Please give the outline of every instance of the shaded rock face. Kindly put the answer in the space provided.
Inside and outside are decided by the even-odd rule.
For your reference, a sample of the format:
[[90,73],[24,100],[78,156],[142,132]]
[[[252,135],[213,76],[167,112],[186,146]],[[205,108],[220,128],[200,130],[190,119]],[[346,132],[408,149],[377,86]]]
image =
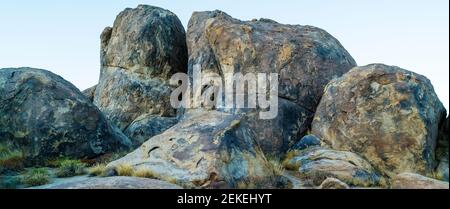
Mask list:
[[313,113],[292,102],[284,99],[279,99],[278,115],[275,119],[267,120],[259,119],[259,112],[256,110],[252,110],[242,114],[242,125],[252,131],[254,136],[264,153],[270,156],[280,156],[297,142],[298,138],[305,134],[309,127],[313,118]]
[[[336,39],[323,30],[311,26],[289,25],[280,24],[271,20],[262,19],[258,21],[241,21],[233,18],[221,11],[195,12],[188,23],[187,42],[189,54],[188,72],[191,76],[195,68],[201,69],[203,73],[212,72],[217,73],[223,77],[227,73],[279,73],[279,96],[282,100],[278,117],[270,121],[259,120],[258,115],[248,116],[246,120],[250,127],[258,127],[255,131],[258,141],[265,153],[275,155],[282,153],[298,139],[303,135],[310,125],[316,107],[322,95],[324,86],[333,78],[340,76],[356,65],[355,61]],[[266,124],[268,128],[264,125],[259,128],[259,124]]]
[[52,185],[47,185],[39,187],[33,188],[31,189],[182,189],[182,187],[166,182],[158,180],[145,178],[133,177],[118,176],[114,177],[93,177],[86,179]]
[[162,116],[175,116],[175,111],[170,105],[170,98],[171,88],[168,83],[168,79],[173,74],[179,72],[186,72],[187,66],[187,51],[184,28],[178,18],[169,11],[156,7],[141,5],[133,9],[126,9],[117,16],[113,27],[106,27],[101,36],[101,72],[100,79],[95,92],[94,102],[107,116],[113,122],[122,130],[126,129],[136,118],[144,114],[152,114]]
[[449,158],[449,118],[447,118],[443,124],[441,126],[438,143],[436,150],[436,159],[440,161],[436,170],[436,177],[441,180],[447,181],[448,183],[449,179],[449,162],[448,164]]
[[251,134],[247,129],[241,127],[239,118],[235,115],[213,111],[191,114],[191,115],[163,133],[148,140],[143,145],[133,152],[120,159],[109,164],[108,168],[113,169],[122,164],[132,165],[136,169],[147,169],[164,179],[165,177],[176,180],[177,183],[190,187],[213,187],[226,188],[231,187],[236,188],[239,182],[248,181],[255,183],[274,176],[274,173]]
[[390,176],[403,172],[413,172],[427,175],[436,166],[435,159],[435,150],[438,133],[438,126],[445,115],[445,110],[435,93],[429,80],[423,76],[396,67],[379,64],[374,64],[355,68],[343,76],[330,82],[327,86],[323,97],[317,109],[312,126],[312,133],[320,138],[333,149],[355,152],[371,162],[378,170]]
[[318,186],[327,178],[335,178],[349,185],[362,187],[377,186],[387,186],[385,178],[378,173],[368,162],[357,155],[350,152],[331,150],[318,147],[311,147],[300,152],[286,163],[286,167],[294,168],[298,168],[298,174],[301,179],[305,181],[306,184],[313,186]]
[[133,146],[137,148],[138,147],[150,138],[163,132],[176,124],[179,121],[174,117],[163,117],[151,115],[142,115],[130,124],[124,132],[124,134],[133,139]]
[[393,178],[391,187],[394,189],[449,189],[449,183],[429,178],[418,174],[410,173],[401,173]]
[[306,135],[292,147],[292,150],[301,150],[305,149],[309,147],[319,146],[321,145],[320,140],[320,139],[313,135]]
[[48,71],[29,68],[20,68],[14,69],[0,69],[0,143],[5,144],[13,150],[21,150],[25,155],[27,163],[38,164],[55,157],[91,158],[106,153],[130,148],[131,143],[129,139],[107,121],[105,116],[72,84],[60,77]]

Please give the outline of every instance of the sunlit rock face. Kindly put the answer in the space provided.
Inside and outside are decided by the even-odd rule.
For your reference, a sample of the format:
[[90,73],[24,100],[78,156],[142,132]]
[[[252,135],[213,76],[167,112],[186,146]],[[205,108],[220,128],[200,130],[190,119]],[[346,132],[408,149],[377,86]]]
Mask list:
[[333,149],[354,152],[364,157],[375,167],[382,172],[392,177],[396,174],[404,172],[410,172],[428,175],[433,171],[436,165],[435,151],[438,135],[439,126],[445,118],[446,112],[442,104],[437,97],[429,80],[423,76],[397,67],[377,64],[354,68],[343,76],[330,82],[325,89],[325,93],[317,109],[312,127],[312,133],[320,138]]
[[170,94],[172,89],[169,85],[168,79],[176,72],[187,72],[187,50],[185,38],[185,31],[179,19],[171,11],[151,6],[141,5],[133,9],[127,8],[118,15],[112,27],[106,27],[101,36],[101,73],[99,83],[96,88],[93,102],[106,114],[108,118],[122,130],[126,129],[133,121],[142,115],[149,114],[165,117],[175,116],[175,111],[170,104]]
[[194,187],[217,188],[236,188],[239,183],[251,183],[259,188],[276,187],[275,173],[248,129],[242,126],[240,118],[236,115],[215,111],[207,111],[190,115],[171,128],[161,134],[151,138],[137,149],[124,157],[109,164],[109,168],[114,170],[121,165],[131,165],[136,170],[142,169],[150,171],[163,179],[171,179],[189,188]]
[[[264,19],[249,21],[238,20],[221,11],[209,11],[205,12],[195,12],[190,19],[187,34],[187,43],[189,54],[188,72],[191,76],[195,69],[201,69],[204,74],[210,72],[219,74],[222,78],[228,73],[241,73],[245,75],[249,73],[279,73],[279,87],[278,94],[280,102],[277,118],[269,120],[260,120],[255,111],[251,111],[244,121],[258,136],[257,140],[266,154],[275,155],[281,155],[299,139],[303,136],[310,126],[315,109],[323,93],[324,86],[332,79],[340,76],[356,65],[355,61],[339,42],[324,30],[310,26],[280,24],[272,20]],[[243,113],[247,111],[231,111]]]

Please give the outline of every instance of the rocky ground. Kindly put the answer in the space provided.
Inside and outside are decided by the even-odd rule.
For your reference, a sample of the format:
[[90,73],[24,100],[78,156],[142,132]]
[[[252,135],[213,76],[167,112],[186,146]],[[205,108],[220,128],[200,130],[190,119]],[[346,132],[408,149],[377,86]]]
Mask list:
[[[245,188],[339,189],[360,188],[391,188],[448,189],[448,142],[449,122],[446,111],[435,93],[430,81],[423,76],[398,67],[381,64],[359,66],[338,40],[324,30],[312,26],[286,25],[267,19],[244,21],[238,20],[221,11],[194,12],[186,31],[176,15],[167,10],[151,6],[141,5],[136,8],[126,9],[118,15],[112,27],[106,27],[101,35],[101,66],[99,84],[82,92],[66,80],[46,70],[29,68],[12,68],[0,69],[0,188],[70,189]],[[192,76],[195,68],[223,76],[228,73],[278,73],[278,117],[266,121],[258,117],[258,109],[223,109],[216,107],[201,107],[193,109],[174,109],[170,103],[170,94],[177,86],[169,82],[171,75],[181,72]]]

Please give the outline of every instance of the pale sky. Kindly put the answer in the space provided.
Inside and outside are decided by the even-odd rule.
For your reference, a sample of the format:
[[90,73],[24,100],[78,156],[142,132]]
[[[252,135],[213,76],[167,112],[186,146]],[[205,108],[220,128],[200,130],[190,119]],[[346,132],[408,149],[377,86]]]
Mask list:
[[313,25],[326,30],[340,41],[360,66],[372,63],[384,63],[390,65],[395,65],[426,76],[430,79],[439,97],[448,110],[449,104],[449,0],[278,0],[274,1],[264,0],[152,0],[143,1],[131,0],[126,1],[112,0],[39,0],[1,0],[0,5],[0,68],[25,66],[46,69],[62,76],[82,90],[96,84],[99,76],[99,56],[100,34],[104,27],[112,25],[116,15],[127,7],[135,7],[139,4],[147,4],[161,7],[170,10],[178,15],[185,27],[193,11],[201,11],[219,9],[236,18],[246,20],[264,17],[288,24]]

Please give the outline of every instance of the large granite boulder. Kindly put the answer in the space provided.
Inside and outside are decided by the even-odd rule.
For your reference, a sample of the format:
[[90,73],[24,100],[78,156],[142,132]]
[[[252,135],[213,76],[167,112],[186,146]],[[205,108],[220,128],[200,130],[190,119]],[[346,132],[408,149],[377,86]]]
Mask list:
[[118,160],[112,162],[107,166],[109,170],[117,170],[118,167],[126,165],[131,166],[136,170],[147,170],[164,180],[170,179],[188,188],[234,188],[249,182],[256,187],[271,187],[265,183],[276,183],[271,181],[275,175],[273,168],[267,160],[248,129],[240,127],[240,119],[235,115],[214,111],[206,111],[191,114],[163,133],[150,139],[135,151]]
[[449,190],[449,183],[447,182],[441,181],[423,176],[418,174],[410,173],[401,173],[392,178],[392,183],[391,188],[394,189],[445,189]]
[[113,26],[105,28],[101,36],[101,75],[95,93],[94,102],[107,116],[113,122],[122,130],[126,129],[135,119],[144,114],[150,114],[162,116],[175,116],[175,111],[171,106],[169,101],[171,90],[168,80],[174,73],[187,71],[187,50],[185,38],[185,31],[179,19],[171,12],[157,7],[140,5],[136,8],[123,10],[117,17]]
[[437,97],[429,80],[423,76],[397,67],[377,64],[354,68],[343,76],[330,82],[327,86],[323,97],[317,109],[312,126],[312,133],[320,138],[329,146],[334,149],[354,152],[364,157],[378,170],[392,177],[396,174],[404,172],[412,172],[426,175],[431,173],[436,166],[435,149],[437,141],[439,125],[446,115],[444,107]]
[[101,35],[101,60],[102,66],[109,67],[115,67],[125,69],[131,72],[159,78],[168,79],[175,72],[185,72],[187,64],[187,52],[185,31],[183,26],[177,16],[168,10],[152,6],[144,5],[140,5],[136,8],[128,8],[121,12],[117,17],[112,28],[107,27]]
[[280,99],[279,113],[277,118],[270,120],[260,120],[257,114],[252,114],[242,120],[247,124],[258,135],[257,140],[266,154],[277,155],[285,151],[304,135],[310,125],[316,107],[323,93],[324,86],[332,79],[340,76],[356,65],[355,61],[336,39],[323,30],[312,26],[289,25],[281,24],[271,20],[263,19],[252,21],[242,21],[235,19],[221,11],[212,11],[208,12],[195,12],[190,19],[187,34],[187,42],[189,54],[188,73],[193,76],[195,69],[201,69],[203,73],[216,73],[223,77],[228,73],[278,73],[279,89],[277,93]]
[[359,156],[353,153],[344,151],[339,151],[318,147],[311,147],[304,150],[299,151],[293,156],[285,161],[284,164],[288,169],[295,169],[298,171],[297,175],[305,182],[303,183],[313,186],[319,186],[322,182],[328,178],[335,178],[349,185],[359,187],[370,187],[377,186],[386,187],[387,185],[386,179],[377,171],[373,168],[371,164]]
[[130,149],[131,141],[114,126],[110,125],[103,114],[74,86],[62,78],[46,70],[27,68],[7,68],[0,70],[0,143],[7,146],[12,150],[20,150],[25,155],[27,164],[39,164],[56,157],[89,158],[111,152]]

